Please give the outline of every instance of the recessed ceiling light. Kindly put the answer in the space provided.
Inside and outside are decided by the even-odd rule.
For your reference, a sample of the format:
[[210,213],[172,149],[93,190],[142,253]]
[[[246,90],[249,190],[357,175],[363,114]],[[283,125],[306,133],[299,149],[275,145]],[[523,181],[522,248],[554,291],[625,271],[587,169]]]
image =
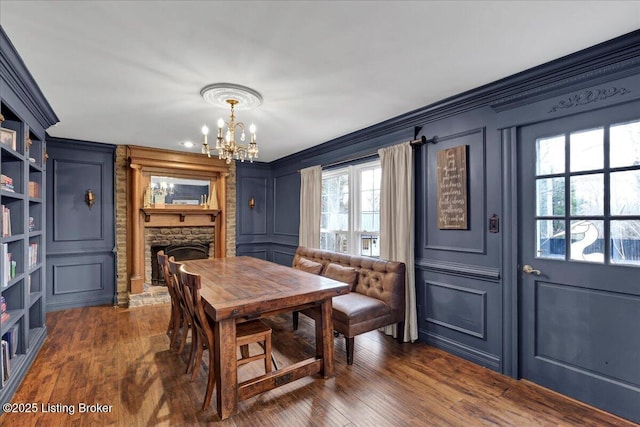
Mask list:
[[182,145],[187,148],[192,148],[194,147],[194,143],[190,141],[186,141],[182,142]]

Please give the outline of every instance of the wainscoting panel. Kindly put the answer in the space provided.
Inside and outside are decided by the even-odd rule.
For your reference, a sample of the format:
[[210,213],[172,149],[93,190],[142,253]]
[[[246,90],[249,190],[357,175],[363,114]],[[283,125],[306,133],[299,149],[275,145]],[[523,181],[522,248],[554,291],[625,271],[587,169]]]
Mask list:
[[83,306],[109,304],[113,302],[113,292],[114,287],[113,266],[114,261],[112,252],[101,254],[93,254],[87,255],[80,253],[59,254],[48,261],[47,266],[47,276],[48,280],[47,293],[47,311]]
[[299,203],[300,181],[298,172],[274,177],[274,235],[294,236],[297,237],[299,233],[299,214],[300,208]]
[[425,282],[425,314],[427,322],[438,325],[482,339],[486,339],[486,292],[443,283],[431,282]]
[[431,269],[418,266],[416,273],[416,284],[418,311],[419,339],[437,347],[443,348],[465,358],[493,369],[501,370],[502,348],[502,287],[499,280],[487,280],[484,272],[472,275],[473,268],[461,269],[465,274],[452,273],[439,269]]
[[[268,189],[268,178],[264,177],[240,177],[239,180],[237,204],[242,204],[242,209],[237,210],[241,214],[238,223],[238,234],[242,236],[249,235],[267,235],[267,219],[269,210]],[[249,208],[249,199],[253,199],[255,204],[253,208]]]
[[291,250],[279,250],[273,249],[273,262],[283,265],[290,266],[292,265],[295,253],[296,247]]

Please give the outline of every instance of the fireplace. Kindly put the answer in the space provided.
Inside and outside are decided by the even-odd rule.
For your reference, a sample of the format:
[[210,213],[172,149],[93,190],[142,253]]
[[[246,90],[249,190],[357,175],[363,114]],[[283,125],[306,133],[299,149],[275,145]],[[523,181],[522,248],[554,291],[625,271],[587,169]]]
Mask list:
[[164,278],[162,273],[159,269],[157,261],[157,255],[158,251],[163,250],[167,256],[173,256],[177,262],[192,259],[203,259],[215,257],[214,236],[215,227],[199,227],[149,227],[145,229],[145,242],[144,246],[145,254],[145,283],[153,285],[164,285]]
[[198,259],[205,259],[209,257],[210,248],[210,244],[194,243],[190,243],[171,245],[157,245],[151,246],[151,285],[155,285],[166,286],[164,279],[164,276],[160,270],[157,258],[158,251],[163,251],[169,257],[174,257],[175,261],[180,261]]

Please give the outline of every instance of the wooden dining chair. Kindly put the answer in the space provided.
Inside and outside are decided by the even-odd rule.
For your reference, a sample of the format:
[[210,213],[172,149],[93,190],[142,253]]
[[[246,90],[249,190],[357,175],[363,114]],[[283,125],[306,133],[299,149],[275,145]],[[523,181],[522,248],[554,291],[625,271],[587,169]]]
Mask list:
[[[201,284],[200,275],[187,272],[183,266],[178,277],[181,282],[188,308],[192,313],[194,329],[192,333],[194,342],[197,349],[192,372],[192,382],[196,378],[202,358],[204,349],[208,349],[209,361],[208,381],[202,409],[207,409],[210,403],[215,382],[214,359],[214,350],[215,342],[213,328],[213,321],[206,315],[200,294]],[[240,365],[262,359],[264,360],[265,373],[272,372],[271,329],[264,322],[258,319],[236,324],[236,344],[241,347],[241,359],[236,362]],[[265,352],[253,356],[249,355],[248,346],[252,343],[259,343]]]
[[184,321],[183,311],[178,297],[174,280],[170,273],[168,264],[169,258],[162,250],[157,253],[157,260],[163,274],[165,284],[166,284],[170,297],[171,305],[171,313],[167,333],[170,337],[170,348],[174,348],[178,342],[177,340],[182,327],[185,335],[188,331],[188,325],[183,327]]
[[191,312],[188,309],[187,303],[181,281],[180,281],[179,276],[180,268],[183,264],[175,262],[174,258],[170,257],[167,262],[170,276],[170,278],[173,282],[175,291],[177,296],[182,316],[182,322],[183,326],[182,330],[182,334],[178,351],[179,355],[183,353],[189,330],[192,336],[191,343],[191,347],[189,361],[185,372],[188,373],[193,360],[195,350],[193,340],[194,342],[193,320]]

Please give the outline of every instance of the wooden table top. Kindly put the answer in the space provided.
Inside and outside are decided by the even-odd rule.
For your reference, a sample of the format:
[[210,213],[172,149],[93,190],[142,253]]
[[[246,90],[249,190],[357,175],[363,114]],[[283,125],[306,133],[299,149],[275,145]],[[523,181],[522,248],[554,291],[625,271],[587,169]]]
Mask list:
[[237,257],[183,261],[184,267],[189,272],[201,275],[201,296],[205,304],[205,309],[214,321],[237,317],[256,318],[265,313],[279,311],[330,298],[349,292],[347,284],[322,276],[309,273],[252,257],[241,256]]

